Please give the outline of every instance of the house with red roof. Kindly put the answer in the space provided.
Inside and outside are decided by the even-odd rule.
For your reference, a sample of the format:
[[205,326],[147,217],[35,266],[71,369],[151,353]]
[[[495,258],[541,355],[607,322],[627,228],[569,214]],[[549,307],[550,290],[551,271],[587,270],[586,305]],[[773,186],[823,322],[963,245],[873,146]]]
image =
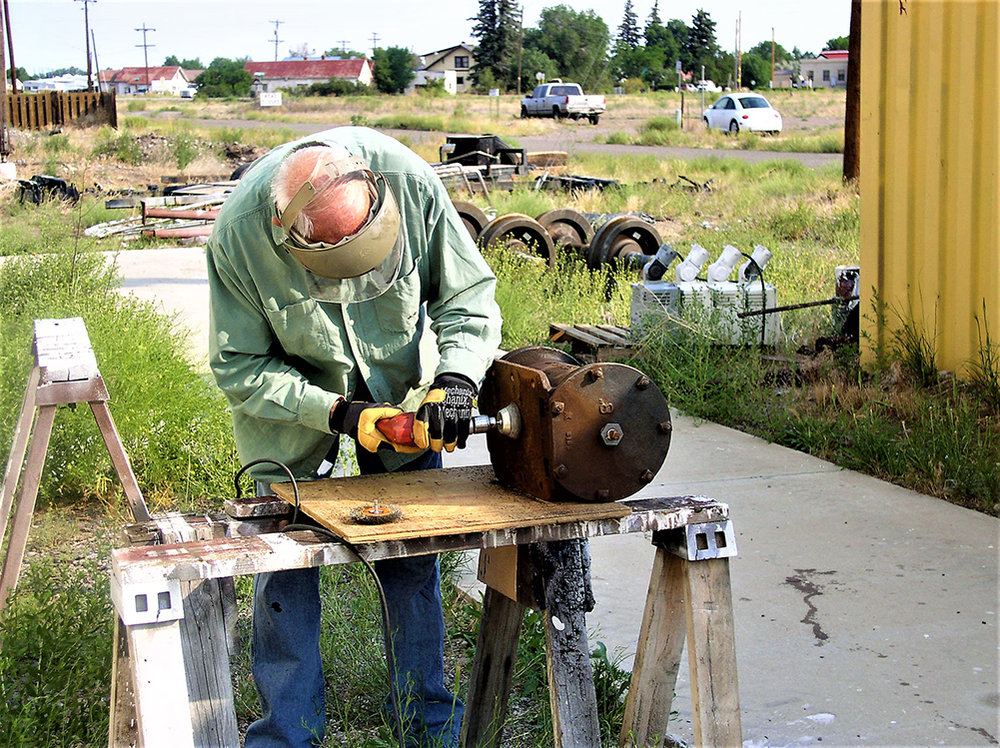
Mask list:
[[356,84],[371,86],[373,81],[373,67],[371,61],[361,58],[342,59],[322,57],[318,59],[300,59],[271,62],[247,62],[244,67],[253,77],[255,81],[254,87],[260,86],[260,91],[269,92],[322,82],[335,78],[346,80]]
[[193,85],[193,79],[189,79],[186,71],[178,66],[152,66],[148,67],[129,67],[118,70],[100,70],[99,79],[101,91],[112,91],[120,95],[151,93],[179,96],[181,90]]
[[824,50],[818,57],[811,59],[801,59],[800,64],[800,74],[803,82],[814,87],[841,87],[846,86],[849,51],[843,50]]

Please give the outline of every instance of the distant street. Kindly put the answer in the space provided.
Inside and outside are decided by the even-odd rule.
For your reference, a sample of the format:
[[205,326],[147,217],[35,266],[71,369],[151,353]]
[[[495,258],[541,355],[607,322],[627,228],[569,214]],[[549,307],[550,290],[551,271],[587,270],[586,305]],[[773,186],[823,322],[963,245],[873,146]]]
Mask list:
[[[557,151],[630,155],[650,155],[665,159],[690,159],[710,157],[734,158],[755,163],[763,161],[786,159],[799,161],[809,168],[816,168],[830,164],[842,164],[842,154],[739,150],[733,149],[706,149],[683,147],[629,145],[616,145],[594,142],[594,137],[606,129],[603,125],[594,127],[584,123],[565,122],[558,133],[535,136],[523,136],[515,138],[520,146],[530,151]],[[255,120],[179,118],[199,126],[227,128],[280,127],[305,135],[322,131],[336,126],[340,123],[271,122]],[[398,137],[404,135],[412,142],[426,142],[443,143],[444,134],[436,132],[405,130],[386,130],[388,134]]]

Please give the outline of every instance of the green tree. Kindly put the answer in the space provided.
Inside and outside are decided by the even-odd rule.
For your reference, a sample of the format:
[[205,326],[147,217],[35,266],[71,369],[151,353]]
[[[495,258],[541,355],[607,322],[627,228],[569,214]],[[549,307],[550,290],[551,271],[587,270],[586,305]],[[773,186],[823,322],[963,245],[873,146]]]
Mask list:
[[705,66],[706,76],[714,74],[715,68],[715,60],[719,52],[719,48],[715,36],[715,23],[706,11],[699,9],[692,18],[692,23],[682,46],[682,60],[686,69],[697,77],[701,77],[701,67]]
[[770,62],[770,53],[766,59],[756,54],[750,53],[742,54],[741,61],[741,73],[743,86],[747,88],[754,89],[767,88],[769,84],[771,67]]
[[412,66],[411,54],[406,48],[400,47],[376,48],[373,55],[374,79],[377,88],[384,93],[393,94],[402,94],[410,82],[415,76]]
[[577,11],[564,4],[542,9],[538,29],[525,30],[524,47],[539,50],[553,61],[564,79],[580,83],[587,91],[610,90],[609,61],[607,52],[610,36],[607,25],[593,10]]
[[658,4],[658,0],[654,0],[652,8],[646,24],[647,29],[651,26],[662,26],[662,22],[659,13]]
[[559,69],[555,62],[544,53],[533,47],[526,47],[522,54],[522,67],[521,85],[522,91],[532,91],[538,83],[536,73],[543,73],[547,79],[559,77]]
[[170,55],[165,58],[163,65],[166,66],[178,66],[185,69],[204,69],[205,67],[199,58],[184,59],[182,60],[175,55]]
[[639,47],[642,40],[642,36],[639,29],[637,16],[633,7],[632,0],[625,0],[624,12],[622,21],[618,29],[616,44],[617,51],[621,51],[627,49],[633,50]]
[[336,57],[348,59],[351,58],[357,58],[364,59],[366,56],[364,52],[360,52],[353,49],[349,50],[339,47],[332,47],[321,54],[327,57]]
[[244,67],[246,59],[231,59],[218,57],[214,59],[210,65],[195,79],[199,94],[212,98],[220,98],[232,96],[244,97],[249,95],[252,76]]
[[849,36],[840,36],[829,39],[824,48],[826,50],[849,50]]
[[[772,43],[769,41],[763,41],[746,51],[746,54],[752,54],[766,60],[770,63],[772,52]],[[780,44],[776,44],[774,48],[774,56],[776,64],[790,62],[796,59],[793,54],[789,52]]]
[[519,10],[512,0],[479,0],[479,14],[470,20],[475,21],[471,34],[478,40],[475,57],[476,63],[471,72],[471,76],[478,89],[483,87],[483,74],[488,70],[497,86],[507,88],[516,87],[518,42],[520,25]]

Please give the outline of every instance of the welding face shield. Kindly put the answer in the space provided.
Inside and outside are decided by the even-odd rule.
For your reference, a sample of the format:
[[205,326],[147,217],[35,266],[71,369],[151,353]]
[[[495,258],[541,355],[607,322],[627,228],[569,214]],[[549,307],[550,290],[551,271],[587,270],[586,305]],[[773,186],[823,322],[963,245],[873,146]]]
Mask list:
[[[283,233],[282,245],[307,272],[307,282],[310,296],[316,300],[345,304],[371,300],[385,292],[397,278],[404,253],[405,241],[400,230],[400,216],[397,202],[390,186],[382,174],[371,171],[363,160],[356,156],[317,166],[291,199],[283,211],[278,211],[278,222]],[[364,180],[371,203],[367,218],[355,232],[334,243],[314,240],[304,235],[295,224],[296,218],[328,196],[329,191],[354,180]]]

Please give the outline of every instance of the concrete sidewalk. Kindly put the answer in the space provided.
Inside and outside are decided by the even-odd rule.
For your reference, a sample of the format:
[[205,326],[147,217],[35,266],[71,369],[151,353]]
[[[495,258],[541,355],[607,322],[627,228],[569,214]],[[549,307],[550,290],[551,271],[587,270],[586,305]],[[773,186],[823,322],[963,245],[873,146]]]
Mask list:
[[[731,562],[740,692],[745,745],[906,746],[971,746],[997,744],[1000,737],[998,682],[998,520],[853,472],[730,429],[677,416],[668,461],[643,495],[703,494],[729,503],[740,555]],[[596,609],[588,619],[596,639],[623,655],[629,667],[640,623],[654,551],[647,536],[596,538],[591,545]],[[204,363],[208,301],[202,248],[117,253],[126,291],[155,302],[192,330],[192,356]],[[679,719],[671,724],[672,735],[692,739],[686,661],[677,687]],[[489,464],[484,439],[473,437],[468,449],[448,456],[446,465]]]

